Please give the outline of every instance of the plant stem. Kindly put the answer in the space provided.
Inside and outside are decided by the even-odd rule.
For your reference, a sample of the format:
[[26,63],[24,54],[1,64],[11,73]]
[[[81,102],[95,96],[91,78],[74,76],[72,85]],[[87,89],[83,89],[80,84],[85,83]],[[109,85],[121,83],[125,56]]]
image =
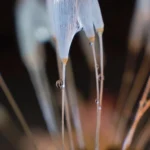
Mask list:
[[36,147],[35,141],[31,132],[28,125],[27,124],[21,112],[14,99],[7,86],[1,75],[0,76],[0,85],[6,96],[16,115],[18,118],[26,134],[31,140],[33,144],[35,149],[38,150],[37,145]]

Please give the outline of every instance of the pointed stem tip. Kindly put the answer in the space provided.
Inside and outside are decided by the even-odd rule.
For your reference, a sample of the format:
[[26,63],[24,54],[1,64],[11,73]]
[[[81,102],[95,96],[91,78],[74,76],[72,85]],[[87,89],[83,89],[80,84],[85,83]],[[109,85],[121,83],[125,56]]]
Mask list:
[[68,61],[68,58],[63,58],[62,61],[62,63],[66,65]]
[[97,32],[102,34],[104,32],[104,28],[100,28],[96,29]]

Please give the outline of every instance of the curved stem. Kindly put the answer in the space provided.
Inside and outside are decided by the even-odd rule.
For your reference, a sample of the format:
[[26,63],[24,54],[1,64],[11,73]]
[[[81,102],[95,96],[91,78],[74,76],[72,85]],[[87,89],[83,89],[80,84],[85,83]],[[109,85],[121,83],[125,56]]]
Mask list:
[[133,136],[139,121],[147,110],[148,110],[149,107],[150,109],[150,100],[149,100],[146,102],[148,94],[150,90],[150,76],[147,83],[147,84],[142,97],[139,103],[139,107],[137,111],[135,119],[127,135],[123,144],[122,150],[126,150],[130,145],[132,141]]
[[148,101],[145,105],[145,106],[141,108],[140,106],[137,112],[135,119],[127,135],[123,144],[122,150],[127,150],[129,148],[133,138],[135,131],[140,120],[144,114],[150,107],[150,100],[148,100]]

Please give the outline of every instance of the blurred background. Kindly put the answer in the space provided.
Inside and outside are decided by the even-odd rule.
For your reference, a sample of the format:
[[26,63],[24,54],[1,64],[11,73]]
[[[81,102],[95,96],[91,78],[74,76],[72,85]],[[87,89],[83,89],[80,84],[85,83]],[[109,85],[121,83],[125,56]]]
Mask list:
[[[21,60],[19,52],[18,47],[14,22],[14,7],[15,1],[13,0],[6,1],[2,0],[0,6],[0,72],[7,84],[14,97],[24,116],[30,127],[38,127],[46,130],[46,126],[39,107],[32,84],[31,83],[29,76],[25,67]],[[124,70],[127,53],[128,49],[127,47],[129,28],[133,12],[135,1],[133,0],[127,0],[123,1],[119,0],[100,0],[100,4],[102,12],[103,19],[105,24],[105,28],[103,37],[105,58],[106,59],[105,70],[105,80],[104,84],[105,92],[105,97],[114,97],[107,100],[106,105],[114,105],[118,93],[120,88],[122,76]],[[93,71],[91,73],[83,54],[81,45],[79,43],[79,38],[78,33],[74,39],[71,47],[70,56],[72,60],[73,65],[73,69],[75,77],[75,81],[78,91],[83,95],[82,101],[88,103],[93,100],[95,93],[95,79],[95,75]],[[46,65],[49,82],[52,86],[52,90],[57,93],[59,89],[56,88],[55,83],[59,78],[58,73],[56,61],[56,56],[55,52],[53,48],[49,43],[45,43],[45,45],[47,56],[47,60]],[[0,89],[0,102],[7,108],[16,124],[20,127],[20,125],[14,113],[3,92]],[[0,139],[0,147],[5,142]],[[139,58],[138,62],[140,63],[141,59]]]

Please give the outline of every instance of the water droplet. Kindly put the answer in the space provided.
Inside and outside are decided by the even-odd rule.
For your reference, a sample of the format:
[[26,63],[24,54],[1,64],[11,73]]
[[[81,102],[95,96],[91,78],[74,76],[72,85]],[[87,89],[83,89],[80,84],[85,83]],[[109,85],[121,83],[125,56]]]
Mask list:
[[99,105],[98,110],[101,110],[103,108],[100,106]]
[[98,104],[99,104],[99,102],[96,98],[95,103]]
[[104,80],[104,76],[100,74],[99,73],[98,79],[99,77],[99,81]]
[[63,85],[63,82],[60,78],[60,80],[57,80],[56,82],[56,86],[57,88],[61,88],[65,85]]

